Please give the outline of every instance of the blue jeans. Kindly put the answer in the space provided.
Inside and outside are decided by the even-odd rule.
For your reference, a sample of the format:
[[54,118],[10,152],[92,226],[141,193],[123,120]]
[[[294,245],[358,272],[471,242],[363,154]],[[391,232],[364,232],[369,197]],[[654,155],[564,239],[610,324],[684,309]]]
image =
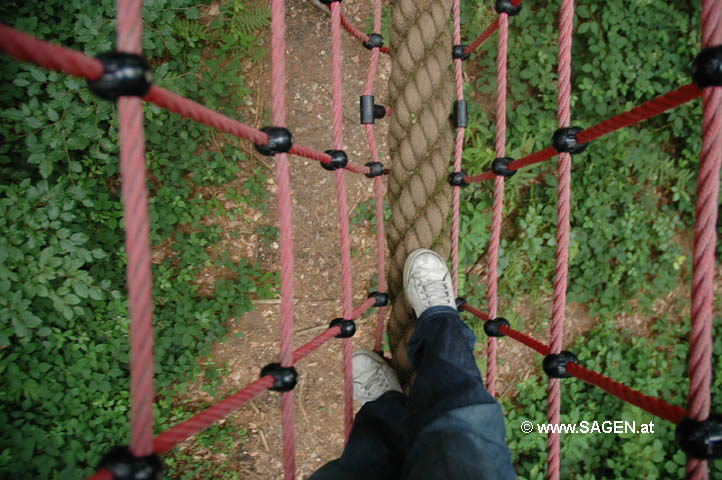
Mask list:
[[475,336],[461,320],[456,310],[450,307],[432,307],[423,313],[407,346],[408,357],[417,375],[408,397],[399,392],[389,391],[374,401],[366,403],[357,414],[350,437],[341,457],[325,465],[311,476],[309,480],[400,480],[445,480],[449,479],[500,480],[516,479],[505,438],[504,419],[499,405],[486,390],[473,355]]

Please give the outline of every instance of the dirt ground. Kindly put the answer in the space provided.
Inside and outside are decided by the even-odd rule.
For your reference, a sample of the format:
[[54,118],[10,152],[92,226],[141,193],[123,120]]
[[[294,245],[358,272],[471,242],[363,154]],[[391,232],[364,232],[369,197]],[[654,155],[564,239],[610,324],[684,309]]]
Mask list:
[[[294,344],[296,349],[324,330],[331,319],[341,316],[340,256],[334,175],[322,169],[315,161],[290,156],[295,254],[295,289]],[[287,90],[288,124],[296,142],[323,150],[331,148],[331,77],[328,17],[306,0],[287,1]],[[343,388],[341,340],[332,340],[298,364],[299,384],[295,390],[297,479],[307,479],[317,468],[340,455],[343,447]],[[237,450],[231,459],[219,458],[189,442],[178,447],[193,452],[195,460],[221,463],[230,459],[229,469],[241,479],[279,479],[283,477],[279,395],[269,391],[249,402],[224,421],[248,432],[243,440],[237,439]],[[254,311],[237,320],[227,340],[213,348],[214,361],[229,368],[215,398],[220,399],[258,378],[262,366],[278,358],[280,304],[278,299],[256,301]],[[250,208],[242,221],[226,222],[225,229],[241,232],[237,240],[228,235],[224,246],[235,260],[246,258],[259,261],[265,270],[279,270],[278,242],[265,240],[258,227],[276,227],[275,192],[271,158],[258,156],[250,145],[244,147],[246,154],[265,169],[270,208],[265,215]],[[362,164],[371,160],[358,116],[358,98],[363,89],[369,55],[360,42],[344,33],[342,37],[345,148],[350,160]],[[499,348],[499,382],[496,390],[503,396],[514,396],[513,384],[538,373],[536,353],[516,342],[501,338]],[[375,240],[369,224],[352,225],[352,247],[354,306],[366,299],[375,270]],[[268,115],[270,65],[266,61],[259,65],[248,65],[246,84],[255,92],[247,97],[241,115],[257,127],[264,126]],[[593,320],[582,305],[568,305],[564,347],[593,327]],[[352,217],[361,203],[373,198],[372,182],[364,176],[347,174],[348,203]],[[354,340],[355,348],[372,348],[376,318],[375,312],[357,322],[359,328]],[[551,298],[533,302],[518,302],[515,313],[524,318],[550,317]],[[390,58],[382,54],[375,86],[376,103],[387,104],[386,84],[391,70]],[[365,31],[371,2],[351,2],[343,5],[346,17]],[[618,318],[618,326],[645,335],[651,318],[631,315]],[[385,120],[376,121],[376,131],[383,162],[388,163]],[[653,307],[659,313],[671,307],[678,296],[688,294],[683,286]],[[529,322],[530,333],[544,342],[549,333],[545,322]],[[192,400],[211,401],[211,397],[195,387]],[[212,192],[229,208],[236,207],[223,197],[223,188]],[[199,281],[212,283],[213,271]],[[485,355],[485,348],[479,348],[479,355]]]

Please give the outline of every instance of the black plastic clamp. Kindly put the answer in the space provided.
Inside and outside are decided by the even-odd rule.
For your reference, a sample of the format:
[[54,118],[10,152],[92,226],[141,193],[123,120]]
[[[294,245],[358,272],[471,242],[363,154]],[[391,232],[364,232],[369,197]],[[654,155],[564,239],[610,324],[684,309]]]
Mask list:
[[501,317],[496,318],[485,321],[483,326],[485,334],[490,337],[502,337],[506,336],[501,332],[501,327],[505,326],[510,329],[510,323],[505,319]]
[[583,131],[583,129],[579,127],[566,127],[558,129],[554,132],[552,140],[552,145],[557,152],[563,152],[573,154],[577,154],[582,152],[588,147],[588,142],[583,143],[579,143],[576,138],[577,134]]
[[325,5],[329,5],[333,3],[338,2],[340,3],[343,0],[319,0],[320,2],[321,3]]
[[269,389],[269,390],[281,392],[286,392],[291,390],[297,385],[297,371],[293,366],[287,367],[283,367],[278,363],[271,363],[262,368],[260,375],[261,378],[267,375],[271,375],[274,379],[274,384]]
[[154,454],[142,457],[135,457],[127,446],[115,446],[101,460],[97,469],[104,469],[108,470],[112,473],[115,480],[158,480],[162,479],[162,463],[159,457]]
[[452,50],[452,58],[454,59],[467,60],[470,56],[470,54],[465,52],[466,46],[467,45],[460,44],[458,45],[453,45]]
[[458,172],[452,172],[448,177],[448,182],[451,186],[460,187],[465,187],[469,185],[465,180],[466,174],[463,170]]
[[467,104],[465,100],[455,100],[452,114],[450,118],[452,123],[455,128],[460,128],[468,126],[468,121]]
[[688,455],[695,458],[709,460],[718,459],[722,458],[722,415],[716,414],[711,414],[705,421],[698,421],[685,417],[677,424],[675,432],[675,439],[678,446]]
[[371,170],[363,175],[369,178],[374,178],[383,175],[385,170],[384,165],[380,162],[369,162],[364,165]]
[[696,57],[693,62],[691,70],[693,81],[698,88],[705,88],[711,86],[722,86],[722,45],[715,46],[703,49]]
[[289,151],[292,147],[292,136],[288,129],[281,127],[270,126],[261,128],[260,130],[268,135],[268,142],[264,145],[255,144],[256,150],[263,155],[268,156],[272,156],[278,153],[284,153]]
[[334,337],[336,338],[350,338],[355,334],[356,330],[356,326],[354,320],[348,320],[341,318],[336,318],[330,322],[329,327],[330,328],[337,326],[340,328],[340,333]]
[[373,124],[376,119],[383,119],[386,115],[386,111],[385,107],[374,103],[374,95],[362,95],[360,98],[360,124]]
[[518,14],[522,9],[522,4],[514,6],[511,0],[496,0],[495,5],[496,12],[500,14],[505,13],[509,16],[514,16]]
[[143,97],[149,90],[152,84],[153,77],[151,68],[144,58],[138,55],[120,52],[108,52],[97,55],[95,58],[103,64],[103,74],[95,80],[88,80],[88,85],[91,91],[99,97],[106,100],[115,101],[121,96],[132,96]]
[[514,161],[514,159],[509,157],[503,157],[501,158],[495,158],[492,163],[491,168],[492,172],[497,176],[510,177],[516,174],[516,170],[511,170],[507,168],[508,164]]
[[388,305],[389,299],[389,294],[375,291],[369,294],[367,298],[374,298],[375,300],[373,307],[384,307]]
[[568,373],[566,368],[567,364],[572,363],[579,364],[577,357],[572,353],[568,351],[562,351],[558,354],[548,354],[544,359],[542,365],[544,372],[551,378],[570,378],[572,375]]
[[344,150],[326,150],[325,153],[331,156],[331,161],[328,163],[321,162],[321,166],[326,170],[333,171],[340,168],[345,168],[348,162],[348,158]]
[[463,297],[457,297],[455,301],[456,307],[458,311],[462,311],[463,306],[466,302],[466,299]]
[[370,50],[374,48],[381,48],[384,43],[383,38],[380,34],[372,33],[367,36],[369,37],[368,41],[363,42],[363,46],[367,49]]

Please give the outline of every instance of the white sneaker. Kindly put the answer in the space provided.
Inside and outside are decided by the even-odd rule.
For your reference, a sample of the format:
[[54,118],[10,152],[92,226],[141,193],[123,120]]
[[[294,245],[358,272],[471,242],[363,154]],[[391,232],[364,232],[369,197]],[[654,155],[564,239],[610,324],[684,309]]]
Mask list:
[[442,257],[432,250],[426,249],[418,249],[409,254],[405,263],[403,278],[405,294],[408,302],[418,317],[427,309],[434,306],[448,306],[456,308],[453,286],[448,268]]
[[394,370],[381,356],[370,350],[361,349],[353,352],[352,359],[353,385],[354,399],[364,404],[369,401],[375,400],[388,391],[395,391],[402,392],[401,386]]

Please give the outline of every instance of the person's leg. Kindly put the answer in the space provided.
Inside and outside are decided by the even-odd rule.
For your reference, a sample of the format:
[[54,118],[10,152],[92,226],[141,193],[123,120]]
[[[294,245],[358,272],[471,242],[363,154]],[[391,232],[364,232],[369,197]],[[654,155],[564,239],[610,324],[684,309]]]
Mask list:
[[401,389],[393,369],[378,355],[365,349],[353,353],[354,398],[365,403],[355,417],[349,440],[340,458],[328,463],[312,475],[309,480],[367,480],[371,478],[381,480],[399,480],[408,445],[408,413],[407,400]]
[[444,261],[434,253],[427,250],[412,252],[404,274],[407,297],[419,316],[415,330],[407,346],[407,355],[416,374],[409,396],[410,446],[404,465],[402,479],[474,479],[503,480],[516,478],[505,441],[504,419],[499,405],[486,390],[473,355],[475,335],[461,320],[456,309],[449,275]]

